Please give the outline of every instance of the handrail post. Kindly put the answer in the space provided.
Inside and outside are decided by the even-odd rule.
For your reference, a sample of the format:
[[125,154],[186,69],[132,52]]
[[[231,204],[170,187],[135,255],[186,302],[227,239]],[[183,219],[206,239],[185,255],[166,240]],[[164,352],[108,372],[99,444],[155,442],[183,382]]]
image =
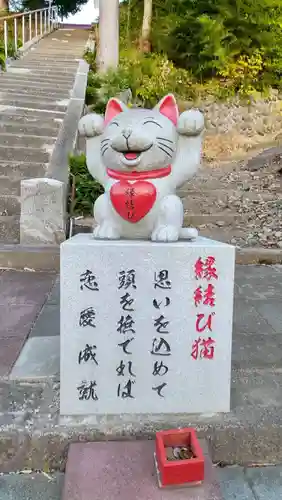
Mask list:
[[17,18],[14,18],[14,43],[15,53],[16,55],[18,51],[17,34]]
[[5,19],[4,24],[4,45],[5,61],[8,57],[8,37],[7,26],[7,22]]
[[51,11],[50,4],[49,2],[48,13],[48,32],[52,31],[51,30]]
[[54,20],[55,22],[54,15],[54,9],[52,6],[51,11],[51,20],[52,32],[54,29],[54,24],[55,26]]
[[39,36],[38,35],[38,12],[35,12],[35,37]]
[[44,34],[46,34],[47,28],[47,17],[46,8],[44,11]]
[[43,24],[42,13],[42,9],[40,12],[40,36],[42,36],[43,32]]
[[22,20],[22,46],[24,46],[25,42],[25,15],[23,15]]
[[32,16],[30,12],[29,17],[29,39],[31,42],[32,36]]

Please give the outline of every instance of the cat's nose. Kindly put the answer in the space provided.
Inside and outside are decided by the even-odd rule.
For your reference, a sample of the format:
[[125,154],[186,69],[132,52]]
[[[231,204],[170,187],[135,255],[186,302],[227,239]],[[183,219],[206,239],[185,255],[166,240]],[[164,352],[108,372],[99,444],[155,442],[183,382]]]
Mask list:
[[132,133],[132,130],[130,129],[123,129],[122,132],[122,134],[126,140],[128,140]]

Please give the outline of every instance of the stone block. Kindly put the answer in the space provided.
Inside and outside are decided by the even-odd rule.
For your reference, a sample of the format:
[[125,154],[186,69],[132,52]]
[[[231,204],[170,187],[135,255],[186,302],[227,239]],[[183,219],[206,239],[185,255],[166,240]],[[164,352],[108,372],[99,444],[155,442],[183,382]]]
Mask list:
[[34,244],[59,245],[65,238],[65,222],[66,210],[65,187],[64,183],[53,179],[43,178],[37,178],[33,179],[21,180],[21,205],[20,228],[20,240],[21,244]]
[[149,241],[97,241],[87,234],[79,234],[61,244],[61,415],[89,415],[122,414],[134,420],[134,415],[155,414],[228,412],[230,408],[230,380],[235,248],[203,237],[193,242],[183,241],[172,243],[153,243]]
[[173,487],[159,488],[154,463],[154,456],[155,442],[138,440],[129,442],[76,443],[71,445],[69,452],[62,500],[110,500],[114,498],[120,500],[223,500],[223,498],[217,476],[217,471],[212,465],[210,457],[206,453],[205,460],[205,479],[201,485],[177,488]]

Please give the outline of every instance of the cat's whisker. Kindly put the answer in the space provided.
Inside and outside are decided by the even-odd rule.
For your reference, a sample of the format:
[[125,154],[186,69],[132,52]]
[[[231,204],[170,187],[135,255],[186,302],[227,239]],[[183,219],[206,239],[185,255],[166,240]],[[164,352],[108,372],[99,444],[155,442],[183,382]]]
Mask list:
[[168,142],[172,144],[173,144],[173,141],[169,139],[162,137],[156,137],[157,140],[167,141]]
[[173,153],[174,153],[174,149],[167,145],[159,141],[158,140],[157,144],[162,146],[166,148],[172,152]]
[[109,148],[107,145],[106,147],[102,148],[101,149],[101,155],[104,156],[104,155]]
[[104,144],[102,143],[107,143],[111,140],[108,138],[104,139],[101,141],[102,146]]
[[167,153],[165,154],[171,158],[172,158],[172,155],[166,150],[158,144],[158,148],[164,152]]

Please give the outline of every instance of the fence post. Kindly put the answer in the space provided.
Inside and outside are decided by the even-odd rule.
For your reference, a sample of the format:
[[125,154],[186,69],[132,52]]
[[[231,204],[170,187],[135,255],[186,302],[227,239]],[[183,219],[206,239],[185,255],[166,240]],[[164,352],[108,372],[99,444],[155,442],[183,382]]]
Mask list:
[[17,40],[17,18],[14,18],[14,42],[15,54],[17,54],[18,47]]
[[7,22],[5,19],[4,24],[4,47],[5,59],[7,59],[8,55],[8,37],[7,26]]
[[43,32],[43,26],[42,13],[42,9],[40,12],[40,36],[42,36]]
[[22,20],[22,46],[24,46],[25,42],[25,15],[23,15]]
[[29,38],[30,42],[32,38],[32,16],[33,15],[29,14]]

